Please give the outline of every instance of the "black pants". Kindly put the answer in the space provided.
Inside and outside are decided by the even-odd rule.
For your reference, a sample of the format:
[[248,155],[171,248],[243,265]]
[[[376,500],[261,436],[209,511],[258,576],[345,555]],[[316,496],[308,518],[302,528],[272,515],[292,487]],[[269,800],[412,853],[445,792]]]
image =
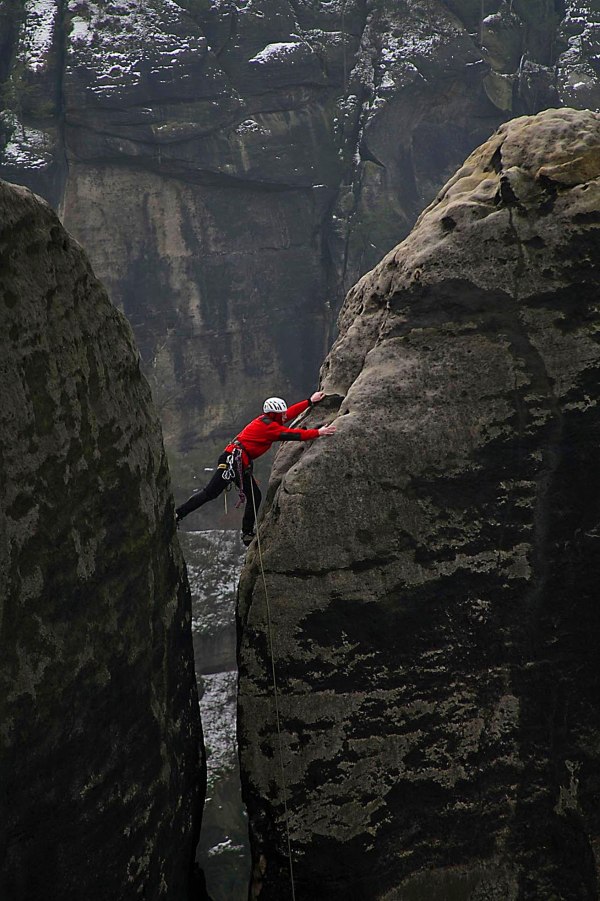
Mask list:
[[[215,473],[207,485],[202,489],[194,493],[189,499],[176,509],[178,519],[182,519],[190,513],[202,506],[207,502],[215,499],[234,481],[237,486],[242,488],[246,497],[246,504],[242,524],[242,531],[249,534],[253,533],[255,521],[255,509],[257,513],[261,500],[261,492],[250,468],[243,471],[242,486],[239,485],[239,476],[236,472],[235,480],[227,480],[222,477],[228,470],[220,468]],[[225,451],[218,459],[218,465],[226,464],[229,454]]]

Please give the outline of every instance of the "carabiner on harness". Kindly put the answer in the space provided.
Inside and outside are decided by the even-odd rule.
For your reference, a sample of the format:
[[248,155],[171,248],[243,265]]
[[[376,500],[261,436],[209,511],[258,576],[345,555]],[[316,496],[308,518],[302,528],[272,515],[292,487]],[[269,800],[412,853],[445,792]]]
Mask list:
[[236,447],[226,458],[226,462],[220,465],[223,471],[222,478],[227,484],[226,490],[230,490],[232,483],[234,483],[238,486],[239,498],[236,508],[246,501],[246,496],[243,487],[243,477],[244,473],[241,447]]
[[227,481],[231,480],[235,480],[236,477],[235,458],[235,451],[227,456],[226,461],[226,466],[223,471],[222,476],[223,480]]

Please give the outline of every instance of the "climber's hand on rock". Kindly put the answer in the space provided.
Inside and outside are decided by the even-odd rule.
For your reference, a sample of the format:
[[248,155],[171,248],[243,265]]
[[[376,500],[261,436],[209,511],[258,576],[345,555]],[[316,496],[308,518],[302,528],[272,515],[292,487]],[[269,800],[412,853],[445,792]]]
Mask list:
[[317,403],[323,400],[325,396],[325,392],[323,391],[318,391],[314,393],[313,393],[310,399],[311,403]]
[[336,431],[336,426],[332,425],[327,425],[319,428],[319,436],[326,436],[334,434]]

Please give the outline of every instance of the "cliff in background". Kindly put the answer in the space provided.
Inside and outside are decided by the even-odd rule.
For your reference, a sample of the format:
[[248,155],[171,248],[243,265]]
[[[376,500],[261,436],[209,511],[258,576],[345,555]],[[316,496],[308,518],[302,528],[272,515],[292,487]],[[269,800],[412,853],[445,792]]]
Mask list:
[[189,589],[174,529],[170,484],[160,428],[127,322],[112,305],[79,246],[69,237],[50,208],[27,190],[0,183],[0,671],[1,896],[4,901],[101,901],[130,898],[192,900],[189,883],[199,829],[204,788],[200,756],[201,735],[191,638]]
[[113,3],[71,0],[0,0],[1,175],[39,191],[58,208],[69,230],[82,242],[111,295],[131,320],[160,411],[178,485],[186,488],[234,431],[255,413],[257,401],[274,392],[297,399],[308,392],[332,340],[336,313],[347,288],[410,231],[418,214],[465,157],[506,118],[552,106],[599,107],[598,13],[592,0],[410,0],[119,0]]
[[[331,398],[305,418],[311,427],[337,414],[334,438],[283,449],[277,457],[260,533],[280,695],[282,753],[297,897],[394,901],[536,901],[553,898],[593,901],[598,895],[600,757],[599,753],[600,369],[600,115],[563,109],[511,121],[473,153],[420,218],[413,232],[350,292],[340,315],[340,334],[322,370],[323,386]],[[267,613],[256,545],[252,545],[242,577],[239,602],[240,658],[239,742],[254,861],[253,889],[262,901],[279,901],[290,894],[283,792],[266,626]]]

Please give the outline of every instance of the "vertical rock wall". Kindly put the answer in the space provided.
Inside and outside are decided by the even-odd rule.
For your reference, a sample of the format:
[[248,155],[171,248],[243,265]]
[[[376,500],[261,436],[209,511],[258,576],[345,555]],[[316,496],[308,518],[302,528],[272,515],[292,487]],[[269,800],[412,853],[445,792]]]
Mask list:
[[[273,629],[296,897],[400,901],[594,899],[598,896],[600,737],[599,691],[600,393],[600,115],[563,109],[511,121],[471,155],[420,219],[412,233],[350,292],[340,315],[340,334],[321,372],[330,407],[309,413],[311,426],[337,415],[334,438],[279,451],[261,529],[262,551]],[[253,890],[262,901],[290,897],[284,806],[266,624],[265,596],[256,549],[251,550],[240,588],[240,747],[254,858]]]
[[169,477],[159,426],[129,327],[97,281],[80,247],[68,236],[49,207],[28,191],[0,183],[0,786],[0,895],[4,901],[104,901],[108,898],[187,899],[202,804],[201,737],[191,641],[189,589],[174,529]]

